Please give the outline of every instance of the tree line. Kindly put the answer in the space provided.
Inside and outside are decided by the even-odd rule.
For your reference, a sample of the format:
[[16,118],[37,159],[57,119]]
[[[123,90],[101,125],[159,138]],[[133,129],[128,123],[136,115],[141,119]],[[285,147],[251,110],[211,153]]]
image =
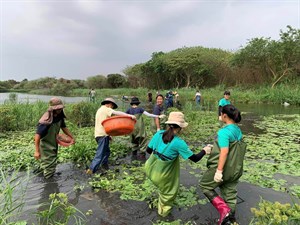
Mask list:
[[221,84],[226,86],[239,85],[252,85],[269,84],[271,88],[282,82],[292,82],[300,79],[300,30],[287,26],[285,31],[280,29],[279,40],[274,40],[264,37],[251,39],[236,52],[232,52],[214,48],[206,48],[201,46],[191,47],[184,47],[168,52],[153,52],[149,61],[127,67],[122,71],[124,74],[118,74],[98,75],[89,77],[85,80],[70,80],[62,78],[59,79],[48,77],[30,81],[26,79],[20,82],[12,80],[4,81],[0,82],[0,90],[11,89],[43,89],[49,90],[49,93],[57,93],[66,92],[75,88],[95,88],[93,89],[127,87],[134,88],[141,87],[158,90],[161,89],[180,88],[184,87],[191,88],[198,88],[213,87]]

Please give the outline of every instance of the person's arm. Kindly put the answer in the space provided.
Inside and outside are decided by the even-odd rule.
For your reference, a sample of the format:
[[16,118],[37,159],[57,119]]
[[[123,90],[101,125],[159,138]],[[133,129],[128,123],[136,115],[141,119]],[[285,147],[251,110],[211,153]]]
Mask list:
[[146,111],[144,111],[143,114],[149,117],[153,118],[157,118],[160,116],[158,115],[152,114]]
[[136,119],[137,118],[133,115],[128,114],[120,111],[116,111],[114,110],[113,109],[112,114],[120,116],[128,116],[132,118],[132,119]]
[[35,134],[35,138],[34,136],[35,142],[35,148],[34,157],[37,161],[38,160],[41,158],[40,149],[40,139],[41,139],[39,134]]
[[72,134],[67,127],[62,127],[64,128],[61,128],[65,134],[69,136],[72,140],[72,143],[75,143],[75,140]]
[[153,150],[153,149],[147,146],[146,152],[149,154],[152,154]]
[[160,122],[158,117],[156,118],[154,118],[154,121],[158,132],[160,129]]
[[229,150],[229,148],[227,147],[223,148],[220,149],[220,154],[219,158],[218,165],[217,169],[220,171],[223,171],[223,168],[225,164]]
[[228,146],[220,149],[220,154],[218,164],[218,166],[214,176],[214,181],[218,183],[223,181],[223,170],[227,157],[229,150]]
[[204,155],[209,154],[210,154],[213,146],[209,144],[207,145],[197,154],[194,154],[188,158],[195,163],[199,161],[203,158]]

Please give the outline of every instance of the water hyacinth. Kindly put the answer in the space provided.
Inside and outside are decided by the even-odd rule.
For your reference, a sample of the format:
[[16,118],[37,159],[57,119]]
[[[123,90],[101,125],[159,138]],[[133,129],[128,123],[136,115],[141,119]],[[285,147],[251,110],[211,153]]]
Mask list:
[[251,225],[295,225],[300,223],[300,205],[296,203],[292,204],[292,205],[288,203],[284,204],[282,204],[276,201],[275,203],[263,200],[261,200],[261,201],[258,205],[259,209],[253,208],[251,208],[251,211],[254,215],[254,217],[250,224]]

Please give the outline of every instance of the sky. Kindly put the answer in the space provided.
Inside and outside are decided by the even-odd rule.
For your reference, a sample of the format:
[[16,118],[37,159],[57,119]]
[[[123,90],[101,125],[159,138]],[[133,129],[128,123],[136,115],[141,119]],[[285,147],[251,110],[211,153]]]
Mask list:
[[87,77],[117,73],[123,74],[122,72],[126,67],[145,62],[151,59],[152,52],[167,52],[184,47],[201,46],[211,48],[220,48],[224,50],[235,51],[246,45],[250,39],[258,37],[269,37],[275,40],[279,39],[280,30],[286,30],[287,24],[300,30],[300,0],[185,0],[105,0],[0,0],[0,29],[1,33],[0,42],[0,81],[12,79],[19,81],[25,79],[32,80],[44,77],[49,77],[86,80]]

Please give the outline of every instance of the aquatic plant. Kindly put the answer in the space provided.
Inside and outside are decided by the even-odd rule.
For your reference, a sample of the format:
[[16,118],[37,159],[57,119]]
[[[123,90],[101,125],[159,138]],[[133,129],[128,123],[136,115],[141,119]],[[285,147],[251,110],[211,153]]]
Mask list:
[[249,225],[295,225],[300,224],[300,205],[296,203],[290,204],[289,203],[283,204],[276,202],[275,203],[271,202],[261,199],[260,203],[258,205],[258,209],[256,208],[251,208],[251,212],[254,214],[254,218],[252,220]]
[[54,193],[49,195],[49,197],[50,203],[45,203],[46,209],[37,213],[36,215],[38,219],[39,223],[38,224],[56,225],[58,224],[63,225],[67,225],[72,219],[72,224],[79,225],[79,224],[83,224],[87,220],[86,219],[85,215],[74,206],[68,202],[68,196],[64,193]]

